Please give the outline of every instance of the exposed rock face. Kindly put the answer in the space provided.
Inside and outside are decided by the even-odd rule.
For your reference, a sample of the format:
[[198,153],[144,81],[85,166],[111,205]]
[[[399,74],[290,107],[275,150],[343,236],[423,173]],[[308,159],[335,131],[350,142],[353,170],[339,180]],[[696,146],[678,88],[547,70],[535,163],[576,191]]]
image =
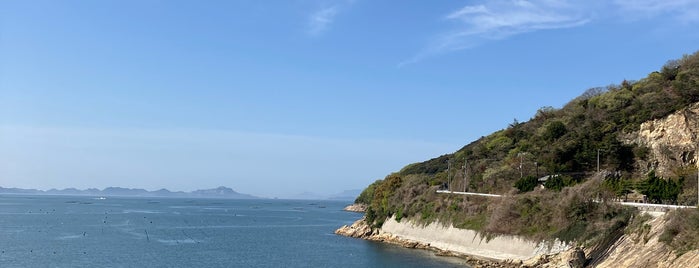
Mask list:
[[564,268],[581,267],[585,266],[575,266],[580,265],[581,261],[584,263],[584,256],[580,254],[581,250],[577,248],[573,248],[561,253],[552,255],[540,255],[529,259],[523,262],[520,267],[525,268]]
[[638,144],[643,145],[651,149],[648,156],[649,161],[643,166],[639,167],[641,171],[648,171],[655,169],[658,175],[668,177],[673,175],[673,168],[695,164],[697,163],[699,136],[699,102],[685,109],[681,110],[666,117],[641,124],[638,134],[627,137],[627,142],[634,142]]
[[571,268],[582,268],[585,266],[586,260],[585,253],[582,249],[578,248],[576,248],[567,254],[568,256],[568,263]]
[[344,208],[345,211],[355,212],[362,213],[366,212],[367,206],[368,205],[362,204],[351,204],[353,205],[349,205]]
[[665,216],[661,216],[653,219],[647,223],[650,227],[650,232],[642,234],[627,234],[621,237],[612,247],[608,256],[595,266],[600,268],[633,267],[645,267],[649,268],[658,267],[666,268],[675,267],[696,267],[699,263],[699,250],[694,250],[686,253],[678,257],[675,253],[670,250],[663,242],[658,241],[659,236],[663,231],[666,220]]
[[373,234],[370,226],[366,222],[364,218],[355,221],[351,226],[345,225],[336,230],[334,233],[340,235],[357,238],[367,239]]

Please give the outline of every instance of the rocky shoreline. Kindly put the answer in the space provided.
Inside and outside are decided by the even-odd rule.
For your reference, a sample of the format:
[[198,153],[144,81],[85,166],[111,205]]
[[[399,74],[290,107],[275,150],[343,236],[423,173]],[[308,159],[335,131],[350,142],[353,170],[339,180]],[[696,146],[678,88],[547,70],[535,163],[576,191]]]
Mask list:
[[363,204],[352,204],[347,206],[342,210],[352,212],[362,213],[366,212],[367,208],[367,205]]
[[[396,221],[381,228],[372,229],[363,218],[350,225],[343,226],[336,230],[335,234],[344,236],[397,245],[407,248],[430,250],[439,256],[457,257],[463,259],[468,266],[476,268],[486,267],[503,268],[521,267],[525,268],[542,267],[581,268],[586,266],[601,267],[656,267],[660,268],[681,267],[695,267],[699,260],[699,250],[695,249],[679,256],[658,240],[666,220],[665,215],[657,215],[646,224],[650,229],[645,233],[624,233],[620,238],[608,245],[603,245],[601,253],[594,249],[571,248],[555,253],[541,253],[526,259],[506,259],[496,252],[490,252],[490,254],[470,255],[461,251],[447,250],[445,248],[454,248],[437,243],[439,234],[430,237],[429,243],[415,241],[392,233],[395,229]],[[481,249],[489,242],[483,242],[476,245]],[[423,230],[430,226],[418,227],[413,226],[413,228]],[[498,251],[506,252],[504,247]]]
[[428,243],[423,243],[402,238],[392,234],[383,232],[379,229],[373,229],[362,219],[356,221],[351,225],[345,225],[336,230],[335,234],[344,236],[397,245],[407,248],[430,250],[434,252],[438,256],[457,257],[465,260],[468,265],[475,268],[503,268],[526,267],[570,267],[567,263],[580,255],[581,250],[577,250],[573,249],[559,254],[547,255],[540,255],[525,261],[515,260],[502,260],[473,256],[454,251],[446,250],[432,246]]

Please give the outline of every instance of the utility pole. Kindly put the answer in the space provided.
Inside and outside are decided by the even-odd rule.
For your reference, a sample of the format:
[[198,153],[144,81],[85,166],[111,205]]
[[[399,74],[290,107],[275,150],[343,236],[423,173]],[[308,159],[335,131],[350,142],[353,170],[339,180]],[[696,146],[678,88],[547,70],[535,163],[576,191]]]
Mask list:
[[448,186],[448,190],[451,191],[451,183],[450,170],[450,166],[451,162],[449,159],[448,162],[447,176],[449,184]]
[[536,177],[538,180],[539,176],[539,173],[538,162],[535,162],[536,173]]
[[463,168],[464,174],[463,172],[464,180],[464,187],[463,185],[464,190],[462,191],[467,192],[467,159],[465,159],[464,162]]
[[519,167],[520,173],[520,179],[524,178],[523,177],[523,159],[524,153],[520,153],[518,154],[520,157],[520,163]]
[[597,173],[601,172],[600,171],[600,150],[598,147],[597,152]]

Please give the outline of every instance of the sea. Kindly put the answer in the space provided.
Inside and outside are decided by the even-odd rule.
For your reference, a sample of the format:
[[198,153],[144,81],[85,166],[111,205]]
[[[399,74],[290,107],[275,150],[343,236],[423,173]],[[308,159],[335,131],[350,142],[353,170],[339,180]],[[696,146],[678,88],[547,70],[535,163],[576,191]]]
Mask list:
[[0,267],[467,267],[462,259],[436,256],[432,251],[402,248],[398,246],[335,235],[333,231],[339,227],[361,218],[361,214],[343,211],[346,201],[310,200],[232,200],[218,199],[117,197],[0,195]]

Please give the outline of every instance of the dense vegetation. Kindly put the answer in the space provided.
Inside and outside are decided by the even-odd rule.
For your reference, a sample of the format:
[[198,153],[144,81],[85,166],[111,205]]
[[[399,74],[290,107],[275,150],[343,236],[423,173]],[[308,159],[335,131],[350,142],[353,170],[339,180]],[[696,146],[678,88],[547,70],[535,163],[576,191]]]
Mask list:
[[[425,223],[437,220],[488,234],[515,234],[536,239],[550,239],[594,241],[596,232],[607,232],[626,226],[633,212],[607,201],[624,196],[634,191],[644,193],[652,202],[696,204],[696,198],[690,198],[689,192],[696,191],[696,180],[687,179],[695,167],[679,167],[672,178],[661,178],[649,170],[639,170],[637,163],[647,160],[649,149],[624,140],[624,135],[638,130],[641,123],[666,116],[699,101],[699,52],[667,63],[662,69],[638,81],[624,81],[619,85],[589,89],[560,109],[546,107],[539,109],[531,120],[521,123],[515,120],[506,128],[469,144],[452,154],[445,155],[423,162],[411,164],[368,187],[356,201],[368,204],[367,221],[378,227],[389,217],[394,216],[399,220],[407,217]],[[507,194],[506,198],[469,197],[437,194],[439,188],[460,191],[465,190],[486,193]],[[591,179],[597,169],[609,171]],[[538,178],[548,175],[542,190]]]
[[513,122],[507,128],[475,141],[456,152],[423,162],[409,165],[399,172],[400,175],[421,174],[432,175],[432,185],[448,183],[446,171],[449,162],[455,167],[466,167],[466,172],[453,170],[449,175],[453,189],[466,188],[480,192],[503,193],[509,191],[521,174],[535,176],[558,174],[574,177],[584,177],[597,169],[597,156],[599,152],[601,169],[624,172],[623,179],[642,179],[645,174],[635,174],[634,163],[647,157],[648,148],[626,143],[619,136],[638,130],[641,123],[666,116],[699,100],[699,55],[695,54],[668,63],[662,69],[637,82],[624,81],[619,85],[612,85],[605,88],[592,88],[560,109],[549,107],[540,108],[531,120],[525,123]]
[[627,225],[634,212],[632,208],[621,206],[611,202],[604,202],[604,199],[611,198],[601,186],[601,178],[596,178],[579,185],[565,188],[561,192],[549,191],[543,191],[531,192],[502,199],[499,203],[495,204],[492,215],[488,218],[488,223],[482,231],[491,234],[512,234],[527,237],[538,240],[544,240],[552,238],[568,242],[572,241],[597,242],[609,235],[620,230]]

